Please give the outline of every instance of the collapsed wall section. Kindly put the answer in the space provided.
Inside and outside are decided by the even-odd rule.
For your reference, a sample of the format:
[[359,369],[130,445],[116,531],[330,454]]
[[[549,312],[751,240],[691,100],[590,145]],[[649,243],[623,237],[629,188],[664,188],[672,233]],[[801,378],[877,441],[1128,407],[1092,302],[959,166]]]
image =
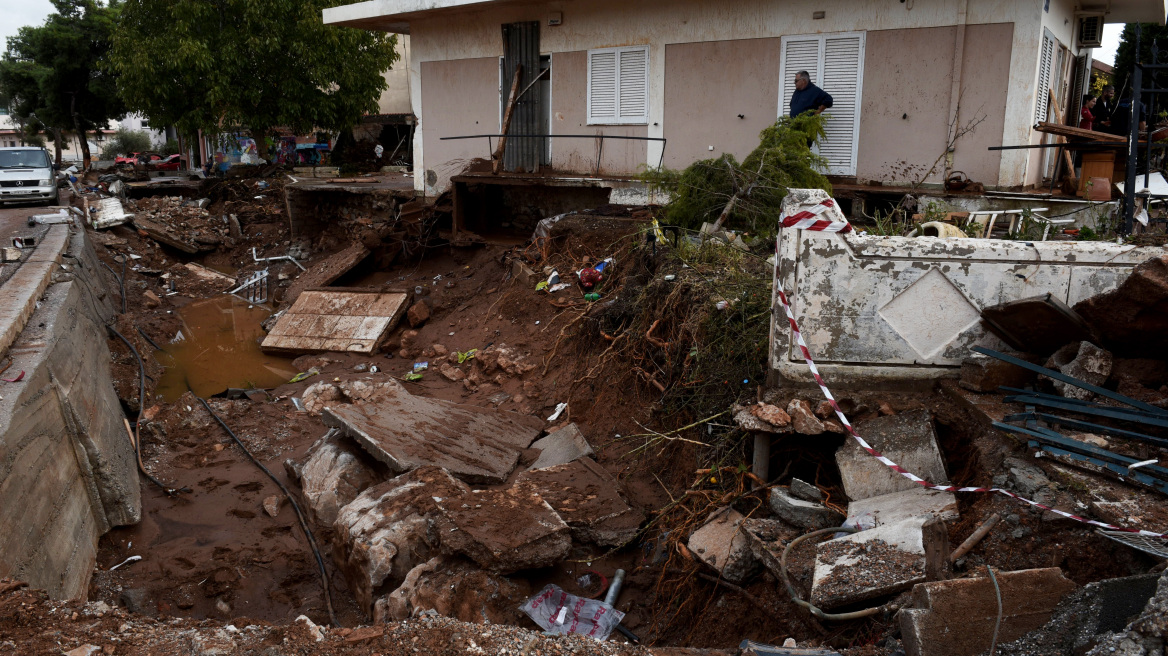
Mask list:
[[112,527],[136,523],[141,518],[141,501],[134,452],[123,423],[123,411],[110,379],[106,323],[114,314],[112,298],[106,291],[106,279],[84,230],[56,224],[37,250],[63,238],[67,242],[58,260],[44,271],[50,280],[27,324],[6,353],[13,359],[8,373],[25,371],[23,381],[3,384],[0,395],[0,509],[0,577],[11,577],[44,589],[57,598],[84,597],[95,564],[98,538]]

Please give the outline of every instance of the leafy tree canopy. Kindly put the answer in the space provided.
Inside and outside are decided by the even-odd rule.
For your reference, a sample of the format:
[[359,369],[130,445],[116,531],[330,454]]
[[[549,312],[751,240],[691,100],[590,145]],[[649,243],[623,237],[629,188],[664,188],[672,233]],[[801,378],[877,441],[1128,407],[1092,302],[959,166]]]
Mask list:
[[[1122,95],[1131,89],[1130,79],[1136,59],[1135,41],[1137,24],[1131,23],[1124,27],[1116,54],[1113,76],[1113,82],[1118,94]],[[1153,63],[1153,49],[1158,50],[1157,61],[1162,64],[1168,63],[1168,27],[1147,23],[1139,24],[1140,32],[1140,60],[1145,63]],[[1157,71],[1158,81],[1161,85],[1168,83],[1168,75]],[[1145,82],[1143,86],[1147,89],[1149,72],[1145,71],[1144,76]]]
[[303,134],[315,129],[336,130],[354,125],[364,113],[377,111],[379,95],[387,87],[382,74],[396,60],[394,35],[323,25],[321,10],[349,0],[125,0],[109,60],[118,77],[118,87],[131,110],[144,114],[152,125],[173,125],[188,135],[199,129],[212,132],[248,128],[262,150],[265,136],[278,126]]
[[121,4],[120,0],[110,0],[107,5],[94,0],[51,0],[57,12],[49,15],[43,26],[25,26],[10,40],[0,64],[0,85],[8,99],[8,106],[15,120],[49,129],[69,129],[79,132],[105,127],[111,119],[120,118],[126,112],[117,94],[113,78],[101,65],[102,56],[108,51]]

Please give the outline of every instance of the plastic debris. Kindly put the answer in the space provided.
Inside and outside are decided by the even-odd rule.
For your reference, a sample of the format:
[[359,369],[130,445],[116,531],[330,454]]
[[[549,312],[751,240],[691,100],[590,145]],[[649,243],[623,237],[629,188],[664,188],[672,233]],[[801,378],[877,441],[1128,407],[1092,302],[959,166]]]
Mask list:
[[604,641],[624,617],[625,614],[600,600],[583,598],[570,594],[553,584],[549,584],[542,589],[540,593],[523,604],[522,609],[532,620],[548,633],[555,634],[566,634],[573,633],[587,636],[600,641]]
[[552,415],[547,418],[547,421],[554,421],[558,419],[566,408],[567,408],[568,404],[567,402],[562,402],[557,405]]
[[417,362],[413,364],[413,373],[418,373],[424,371],[428,369],[428,361],[421,362]]
[[138,555],[134,555],[127,558],[120,563],[109,568],[110,572],[130,563],[142,560],[142,556]]

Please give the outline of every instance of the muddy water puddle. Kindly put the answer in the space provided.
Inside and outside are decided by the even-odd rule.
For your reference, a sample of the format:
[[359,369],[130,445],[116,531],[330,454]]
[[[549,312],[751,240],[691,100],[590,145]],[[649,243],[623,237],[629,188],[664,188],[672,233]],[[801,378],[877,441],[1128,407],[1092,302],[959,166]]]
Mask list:
[[178,311],[182,322],[181,337],[155,352],[155,359],[166,368],[156,389],[166,402],[176,401],[189,387],[197,396],[206,397],[220,393],[229,388],[270,388],[286,382],[297,374],[290,359],[266,354],[260,350],[259,343],[265,333],[260,324],[271,312],[231,296],[226,295],[189,304]]

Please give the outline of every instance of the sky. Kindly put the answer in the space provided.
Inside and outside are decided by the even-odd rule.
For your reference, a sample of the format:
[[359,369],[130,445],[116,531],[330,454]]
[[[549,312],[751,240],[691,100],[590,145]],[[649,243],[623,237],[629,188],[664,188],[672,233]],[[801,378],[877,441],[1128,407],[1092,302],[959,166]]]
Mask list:
[[1113,65],[1124,24],[1105,24],[1103,32],[1102,47],[1093,49],[1093,58],[1109,65]]
[[3,17],[0,21],[0,52],[7,50],[7,38],[13,36],[18,32],[19,28],[28,25],[41,25],[47,16],[54,11],[54,7],[49,0],[5,0],[3,10]]

